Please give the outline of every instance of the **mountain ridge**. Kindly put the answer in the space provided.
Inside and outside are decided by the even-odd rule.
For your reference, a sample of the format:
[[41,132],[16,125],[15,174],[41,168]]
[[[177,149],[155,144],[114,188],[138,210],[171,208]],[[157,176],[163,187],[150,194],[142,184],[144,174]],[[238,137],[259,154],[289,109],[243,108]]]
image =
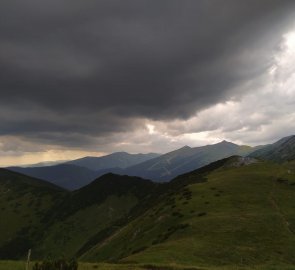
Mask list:
[[262,159],[277,162],[283,162],[295,159],[295,135],[292,135],[285,137],[275,142],[255,151],[248,156],[252,157],[260,158]]
[[[196,147],[185,146],[162,155],[152,153],[148,154],[129,154],[125,152],[118,152],[102,157],[86,157],[61,164],[52,166],[23,168],[17,167],[10,167],[9,169],[26,174],[30,176],[40,178],[48,181],[70,190],[74,190],[86,185],[98,177],[106,173],[114,173],[122,175],[136,176],[152,180],[156,182],[166,182],[180,175],[193,170],[220,159],[235,155],[254,157],[269,160],[281,162],[295,158],[294,150],[295,146],[294,140],[295,136],[293,135],[281,139],[275,143],[264,146],[259,146],[253,147],[245,145],[238,145],[225,140],[215,144]],[[88,168],[96,168],[106,167],[106,168],[94,170]],[[130,162],[136,164],[131,166],[126,167]]]
[[29,176],[38,178],[54,184],[69,190],[79,189],[80,187],[88,184],[92,181],[97,177],[97,173],[89,169],[75,165],[69,164],[59,164],[57,165],[41,167],[28,167],[24,168],[22,167],[8,167],[8,169],[17,172],[24,174]]
[[214,144],[191,148],[192,147],[185,146],[179,149],[172,151],[161,156],[133,166],[126,169],[126,175],[135,175],[156,181],[163,182],[168,181],[177,176],[201,167],[214,161],[234,155],[245,155],[252,151],[253,147],[244,146],[240,146],[230,142],[224,141]]
[[114,152],[114,153],[107,155],[99,157],[92,157],[90,156],[66,162],[66,164],[71,164],[81,166],[95,171],[103,169],[114,168],[120,168],[124,169],[125,168],[139,163],[155,157],[159,156],[159,154],[153,153],[141,154],[143,153],[136,154],[132,154],[125,152]]

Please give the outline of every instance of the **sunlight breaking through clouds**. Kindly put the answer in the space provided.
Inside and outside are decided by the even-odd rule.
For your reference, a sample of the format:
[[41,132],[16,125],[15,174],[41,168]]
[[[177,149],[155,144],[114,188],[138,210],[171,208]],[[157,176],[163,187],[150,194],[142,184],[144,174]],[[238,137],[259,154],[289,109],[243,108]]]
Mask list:
[[248,143],[252,145],[268,142],[272,142],[281,137],[295,133],[295,108],[295,32],[293,31],[283,35],[281,41],[280,50],[274,52],[273,57],[275,60],[270,70],[261,76],[262,81],[257,88],[250,83],[251,89],[246,89],[248,94],[244,95],[239,101],[230,101],[217,104],[200,112],[196,115],[186,121],[181,120],[177,120],[164,123],[154,123],[157,129],[167,132],[176,139],[186,137],[189,143],[192,138],[196,138],[195,143],[206,141],[213,143],[218,141],[223,138],[239,143]]

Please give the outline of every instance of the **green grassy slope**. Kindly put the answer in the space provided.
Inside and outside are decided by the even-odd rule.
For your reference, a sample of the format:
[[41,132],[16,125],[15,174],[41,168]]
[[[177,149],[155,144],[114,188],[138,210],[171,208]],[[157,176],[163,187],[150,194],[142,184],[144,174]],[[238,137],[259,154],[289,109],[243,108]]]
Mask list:
[[62,199],[66,192],[55,186],[41,180],[29,177],[3,169],[0,169],[0,221],[0,258],[17,258],[23,254],[29,248],[34,244],[34,239],[37,239],[41,234],[45,224],[44,217],[46,212]]
[[71,193],[61,205],[56,209],[51,210],[54,222],[48,228],[45,236],[34,249],[34,253],[38,257],[49,255],[53,257],[59,256],[62,254],[68,257],[73,257],[92,246],[91,239],[99,239],[130,219],[137,208],[143,207],[146,195],[153,192],[158,185],[146,180],[140,179],[136,177],[120,176],[110,174],[106,174],[89,185],[81,189]]
[[35,247],[34,252],[37,257],[48,255],[54,258],[59,256],[62,254],[68,257],[73,257],[86,242],[90,238],[94,235],[112,225],[116,221],[124,216],[129,212],[131,208],[135,206],[137,202],[137,198],[131,194],[119,197],[117,196],[111,196],[102,203],[97,205],[93,205],[80,210],[65,218],[58,220],[56,220],[54,224],[48,228],[45,238]]
[[[81,261],[95,262],[95,265],[81,264],[80,269],[90,269],[94,266],[103,269],[122,269],[128,265],[133,269],[182,269],[183,267],[207,269],[258,269],[291,269],[295,262],[295,162],[280,164],[256,162],[249,158],[231,157],[211,164],[198,170],[178,177],[168,184],[156,184],[140,178],[107,174],[82,189],[72,192],[67,192],[47,183],[5,170],[0,170],[0,219],[0,250],[1,258],[22,258],[28,248],[32,248],[33,259],[43,258],[49,255],[55,258],[63,255],[67,257],[78,256]],[[118,262],[123,265],[98,264],[98,262]]]
[[0,233],[0,258],[5,259],[23,258],[30,247],[33,251],[33,258],[37,259],[49,256],[54,257],[64,255],[70,258],[92,246],[91,239],[99,239],[105,235],[109,234],[119,226],[126,223],[148,206],[149,199],[159,185],[136,177],[120,176],[109,174],[103,176],[84,188],[73,192],[66,191],[46,182],[3,169],[0,173]]
[[200,181],[200,174],[194,173],[185,175],[192,184],[181,188],[179,186],[162,197],[161,201],[138,218],[119,230],[110,237],[99,243],[80,258],[87,261],[103,261],[107,260],[138,263],[173,264],[213,267],[214,266],[231,266],[236,265],[253,267],[259,265],[291,265],[295,263],[295,171],[295,167],[293,163],[282,165],[261,162],[239,167],[238,163],[231,161],[232,166],[225,164],[220,168],[208,174],[206,182],[194,184],[194,180]]
[[[263,265],[253,266],[249,267],[245,266],[230,266],[208,267],[187,267],[179,265],[172,265],[168,266],[168,265],[132,264],[120,264],[98,263],[88,263],[80,262],[78,266],[78,270],[92,270],[96,269],[103,270],[295,270],[295,266],[285,265],[279,265],[275,266]],[[0,270],[24,270],[26,265],[25,261],[0,261]],[[32,261],[28,270],[32,270],[34,263]]]

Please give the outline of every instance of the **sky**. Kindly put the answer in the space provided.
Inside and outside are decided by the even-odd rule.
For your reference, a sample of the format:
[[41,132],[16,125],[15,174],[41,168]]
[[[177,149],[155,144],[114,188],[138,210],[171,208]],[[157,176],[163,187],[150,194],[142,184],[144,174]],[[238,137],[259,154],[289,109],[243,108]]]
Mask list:
[[266,144],[295,133],[295,0],[136,0],[1,0],[0,7],[0,166],[17,165],[53,160],[67,160],[85,156],[97,156],[119,151],[126,151],[131,153],[166,152],[188,145],[192,147],[214,143],[225,140],[240,144],[255,145]]

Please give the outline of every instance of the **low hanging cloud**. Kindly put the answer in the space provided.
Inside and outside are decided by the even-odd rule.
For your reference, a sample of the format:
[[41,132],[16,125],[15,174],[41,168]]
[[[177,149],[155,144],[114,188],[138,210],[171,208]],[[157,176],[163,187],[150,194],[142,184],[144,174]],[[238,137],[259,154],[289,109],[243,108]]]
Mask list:
[[[92,149],[96,147],[108,151],[114,151],[118,145],[128,145],[147,132],[146,123],[159,122],[168,129],[160,131],[164,134],[160,140],[151,135],[150,142],[142,149],[147,150],[159,141],[182,135],[177,133],[201,132],[218,129],[225,133],[238,128],[235,121],[222,123],[217,112],[210,123],[202,124],[201,116],[196,118],[197,113],[226,102],[239,102],[255,88],[260,89],[265,82],[265,75],[276,62],[275,55],[280,53],[283,34],[290,30],[294,13],[294,1],[264,0],[257,1],[251,0],[199,0],[164,0],[154,1],[144,0],[108,1],[30,0],[3,0],[0,5],[0,123],[0,136],[19,138],[32,144],[68,148]],[[191,128],[180,126],[191,119],[197,119]],[[271,121],[268,115],[263,115],[258,124]],[[171,130],[172,121],[181,122],[176,131]]]

